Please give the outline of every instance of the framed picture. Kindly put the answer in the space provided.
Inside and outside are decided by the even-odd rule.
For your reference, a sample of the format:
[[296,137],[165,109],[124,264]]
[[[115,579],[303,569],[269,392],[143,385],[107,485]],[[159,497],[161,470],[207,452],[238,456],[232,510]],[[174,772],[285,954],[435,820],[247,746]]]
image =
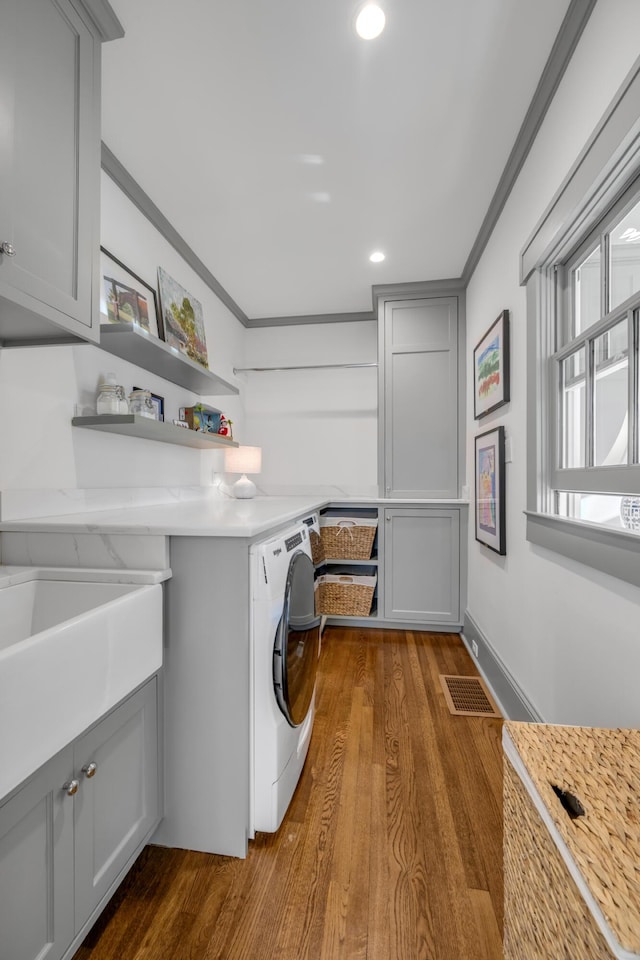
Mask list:
[[[164,398],[158,395],[151,393],[151,402],[154,408],[156,415],[156,419],[160,421],[164,421]],[[145,388],[134,386],[133,391],[147,389]]]
[[167,344],[204,367],[208,369],[208,360],[202,309],[201,304],[187,291],[161,268],[158,268],[158,281],[164,330],[164,339]]
[[473,353],[474,371],[474,419],[480,419],[510,400],[510,378],[509,363],[510,357],[509,334],[509,311],[504,309],[475,348]]
[[134,323],[156,338],[161,338],[162,330],[155,290],[134,273],[104,248],[101,246],[101,268],[100,313],[108,323]]
[[505,506],[505,431],[502,425],[475,437],[475,539],[501,555],[506,555]]

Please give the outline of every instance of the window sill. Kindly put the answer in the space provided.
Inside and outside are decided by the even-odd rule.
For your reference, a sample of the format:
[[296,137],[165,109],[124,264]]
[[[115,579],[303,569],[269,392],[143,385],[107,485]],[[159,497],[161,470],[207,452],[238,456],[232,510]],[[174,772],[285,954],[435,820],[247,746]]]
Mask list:
[[527,524],[526,537],[528,541],[639,587],[640,585],[640,535],[630,531],[609,529],[596,524],[526,510]]

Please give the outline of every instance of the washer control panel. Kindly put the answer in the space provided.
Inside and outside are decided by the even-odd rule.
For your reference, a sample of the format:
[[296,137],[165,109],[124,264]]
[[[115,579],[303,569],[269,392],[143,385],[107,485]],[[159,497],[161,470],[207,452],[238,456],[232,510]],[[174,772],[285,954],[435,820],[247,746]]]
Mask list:
[[299,531],[284,540],[286,551],[290,552],[298,546],[303,542],[303,531]]

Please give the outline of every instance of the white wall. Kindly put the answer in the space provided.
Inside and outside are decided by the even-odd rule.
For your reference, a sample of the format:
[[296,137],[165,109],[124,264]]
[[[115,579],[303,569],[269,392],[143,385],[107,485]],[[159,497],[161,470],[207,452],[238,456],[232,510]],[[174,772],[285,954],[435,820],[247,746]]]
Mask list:
[[[507,557],[500,558],[475,542],[472,522],[469,544],[468,611],[545,721],[553,722],[634,727],[640,726],[640,698],[636,687],[640,669],[640,590],[525,542],[526,472],[525,450],[526,414],[525,290],[518,283],[518,254],[637,57],[640,32],[640,5],[634,0],[599,0],[522,172],[467,290],[468,400],[467,462],[473,465],[473,436],[501,422],[513,444],[513,463],[507,465]],[[472,349],[503,308],[511,311],[511,403],[479,422],[473,421]]]
[[[178,408],[198,401],[195,395],[91,345],[7,349],[0,351],[0,490],[33,489],[71,489],[119,487],[191,486],[210,483],[213,471],[220,468],[222,454],[73,428],[70,423],[76,407],[89,408],[95,404],[96,389],[101,375],[113,370],[128,392],[135,385],[165,397],[165,418],[178,417]],[[108,177],[102,173],[102,245],[155,288],[157,268],[161,266],[202,302],[210,368],[230,383],[237,383],[232,368],[243,360],[244,328]],[[231,417],[237,437],[242,438],[244,417],[241,397],[203,398]]]
[[[259,480],[259,488],[273,495],[312,489],[334,495],[377,496],[377,368],[371,367],[243,374],[247,440],[263,447],[263,472]],[[248,330],[246,338],[245,367],[296,366],[349,363],[375,363],[377,359],[377,325],[374,320],[314,325],[273,327]]]

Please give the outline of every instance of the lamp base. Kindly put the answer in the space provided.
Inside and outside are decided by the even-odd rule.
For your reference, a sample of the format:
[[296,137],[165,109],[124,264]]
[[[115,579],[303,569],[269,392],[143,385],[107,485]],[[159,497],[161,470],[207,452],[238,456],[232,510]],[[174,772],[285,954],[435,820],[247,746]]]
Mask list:
[[234,484],[232,488],[232,493],[235,498],[240,499],[249,499],[255,497],[257,490],[255,485],[246,475],[242,475]]

